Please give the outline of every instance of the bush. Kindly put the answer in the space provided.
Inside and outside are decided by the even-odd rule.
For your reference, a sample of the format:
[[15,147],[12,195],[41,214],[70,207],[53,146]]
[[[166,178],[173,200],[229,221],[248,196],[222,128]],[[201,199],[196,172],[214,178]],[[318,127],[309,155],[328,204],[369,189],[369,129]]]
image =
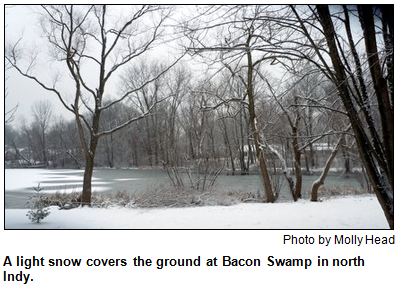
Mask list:
[[[172,187],[160,187],[155,189],[149,190],[142,194],[129,194],[125,191],[119,191],[114,194],[102,194],[92,193],[92,207],[105,208],[117,206],[131,208],[164,208],[198,206],[213,206],[217,205],[228,206],[243,202],[256,202],[260,201],[258,194],[233,191],[223,193],[210,191],[202,192],[193,188],[183,187],[176,188]],[[74,192],[69,194],[58,192],[46,198],[46,204],[59,206],[63,209],[68,209],[80,206],[81,192]]]
[[362,188],[344,185],[336,186],[331,186],[323,185],[319,190],[319,196],[326,197],[344,196],[347,195],[360,195],[364,193],[362,189]]
[[69,193],[55,192],[54,194],[46,196],[47,197],[43,198],[44,202],[46,206],[57,206],[63,208],[61,209],[74,208],[80,206],[81,202],[81,192],[75,191]]

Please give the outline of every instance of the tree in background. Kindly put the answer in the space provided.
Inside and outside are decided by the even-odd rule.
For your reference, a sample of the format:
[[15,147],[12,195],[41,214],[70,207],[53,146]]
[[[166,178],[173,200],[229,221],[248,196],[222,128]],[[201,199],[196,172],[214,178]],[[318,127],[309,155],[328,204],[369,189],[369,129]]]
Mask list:
[[[124,102],[131,94],[140,90],[156,80],[178,61],[180,57],[156,76],[151,79],[144,80],[135,87],[120,94],[112,100],[106,100],[106,91],[111,85],[111,81],[122,68],[146,54],[158,44],[164,33],[163,27],[171,12],[168,8],[155,5],[129,6],[131,10],[129,14],[120,16],[117,20],[113,18],[111,10],[118,8],[104,5],[96,6],[53,5],[47,6],[42,5],[42,11],[43,17],[41,21],[42,28],[53,55],[57,61],[64,65],[71,78],[63,86],[69,88],[65,90],[60,86],[61,80],[58,75],[54,75],[52,83],[42,80],[40,75],[31,72],[38,61],[35,57],[24,64],[19,61],[20,50],[16,46],[12,46],[6,53],[6,60],[22,75],[37,82],[41,87],[57,96],[65,109],[74,114],[85,161],[85,167],[81,203],[85,205],[91,205],[91,184],[97,147],[100,138],[111,134],[120,129],[149,115],[150,111],[162,100],[158,100],[148,106],[145,112],[123,121],[110,129],[104,130],[100,128],[101,115],[105,111],[116,104]],[[68,102],[68,96],[72,96],[72,103]]]
[[[272,187],[272,183],[268,169],[264,145],[264,139],[258,124],[256,104],[258,97],[255,80],[258,73],[259,68],[268,58],[266,53],[259,53],[256,49],[263,41],[264,35],[268,35],[271,39],[275,32],[269,34],[269,21],[258,20],[258,16],[266,12],[268,6],[256,5],[250,6],[214,6],[204,9],[205,12],[200,12],[203,19],[200,24],[196,22],[197,18],[191,23],[187,23],[183,28],[186,35],[190,40],[190,45],[189,50],[200,56],[212,54],[211,64],[221,64],[224,70],[230,71],[231,75],[231,79],[238,79],[244,87],[245,91],[243,96],[237,99],[227,98],[219,100],[216,105],[211,105],[215,109],[222,105],[232,102],[237,102],[244,103],[248,109],[248,115],[250,130],[254,144],[256,154],[260,169],[263,185],[268,202],[274,202],[276,197]],[[208,15],[213,19],[208,21]]]
[[33,135],[38,141],[39,152],[41,153],[41,160],[46,168],[49,166],[47,151],[48,151],[47,138],[48,133],[51,122],[52,116],[51,104],[46,100],[41,100],[36,102],[35,102],[32,108],[33,115],[34,119],[32,125]]

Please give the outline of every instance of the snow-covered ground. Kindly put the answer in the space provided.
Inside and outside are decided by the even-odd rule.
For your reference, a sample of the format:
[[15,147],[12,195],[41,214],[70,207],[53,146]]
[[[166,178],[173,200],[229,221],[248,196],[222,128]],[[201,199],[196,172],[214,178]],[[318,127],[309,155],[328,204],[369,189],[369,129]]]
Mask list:
[[30,222],[26,215],[27,210],[19,209],[5,209],[5,229],[12,229],[388,229],[388,225],[377,199],[371,195],[363,197],[343,197],[317,202],[302,201],[295,203],[254,204],[242,204],[231,206],[216,206],[184,208],[150,209],[139,209],[117,208],[104,209],[90,208],[80,208],[69,210],[60,210],[56,207],[50,207],[51,214],[40,223],[36,224]]
[[[5,228],[10,229],[383,229],[388,228],[383,212],[376,198],[372,196],[334,198],[316,203],[305,200],[295,203],[255,204],[242,204],[231,206],[215,206],[183,208],[144,209],[112,208],[108,209],[86,208],[80,208],[69,210],[60,210],[56,207],[51,207],[51,214],[39,224],[32,224],[26,215],[27,209],[5,209]],[[5,171],[5,196],[16,196],[20,199],[21,195],[13,193],[7,195],[7,191],[17,191],[31,188],[41,182],[47,193],[58,184],[63,185],[63,190],[75,188],[76,184],[81,184],[80,170],[61,170],[57,171],[40,169],[13,169]],[[95,188],[106,188],[106,183],[94,178]],[[133,180],[135,178],[117,178],[116,181]]]

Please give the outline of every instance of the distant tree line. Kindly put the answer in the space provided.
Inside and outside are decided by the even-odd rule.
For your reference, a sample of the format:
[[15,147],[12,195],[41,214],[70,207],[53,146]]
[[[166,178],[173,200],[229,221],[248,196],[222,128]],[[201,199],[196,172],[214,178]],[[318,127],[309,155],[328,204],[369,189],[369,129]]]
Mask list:
[[[216,78],[198,80],[194,78],[191,70],[183,66],[177,66],[151,85],[137,92],[126,102],[107,109],[102,115],[100,130],[106,131],[122,121],[147,110],[154,101],[169,96],[166,100],[151,110],[148,116],[116,132],[109,134],[100,140],[94,166],[111,168],[128,167],[181,167],[193,165],[197,159],[214,161],[216,166],[224,166],[224,170],[231,174],[247,174],[258,171],[253,139],[250,135],[248,110],[244,103],[229,103],[212,110],[209,106],[234,95],[236,99],[245,94],[242,85],[236,80],[231,84],[229,73]],[[299,92],[300,98],[292,93],[281,101],[264,91],[258,94],[258,119],[264,134],[267,138],[267,150],[270,165],[281,171],[282,166],[280,159],[284,160],[288,169],[296,169],[294,144],[299,144],[301,155],[299,162],[301,171],[309,173],[323,166],[332,148],[337,143],[338,133],[343,133],[341,114],[326,109],[290,105],[294,103],[306,102],[303,97],[306,93],[312,95],[312,100],[321,99],[331,104],[338,99],[331,84],[316,85],[316,76],[308,76],[295,86],[294,92]],[[10,167],[17,167],[84,168],[84,157],[80,144],[76,125],[73,120],[67,120],[62,116],[55,116],[49,102],[41,100],[32,105],[31,114],[17,126],[5,125],[5,162]],[[353,141],[352,134],[344,135],[345,142],[338,166],[344,173],[351,173],[354,167],[361,167]],[[123,80],[126,88],[135,78],[134,73],[145,79],[141,72],[156,72],[159,63],[147,64],[142,63],[130,69]],[[290,124],[290,119],[298,120],[302,126],[295,138],[291,136],[294,126]]]

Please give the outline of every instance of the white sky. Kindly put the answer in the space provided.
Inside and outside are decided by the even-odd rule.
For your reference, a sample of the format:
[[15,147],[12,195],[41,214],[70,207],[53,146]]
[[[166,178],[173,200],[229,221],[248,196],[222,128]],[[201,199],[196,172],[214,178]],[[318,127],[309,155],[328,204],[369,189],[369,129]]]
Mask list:
[[[19,126],[25,119],[28,123],[32,116],[31,109],[34,102],[40,99],[47,100],[51,103],[54,117],[61,115],[69,119],[74,118],[70,112],[66,111],[56,95],[45,90],[34,81],[21,76],[16,70],[12,68],[6,72],[7,79],[6,86],[8,90],[8,95],[5,104],[5,112],[18,104],[18,109],[12,125]],[[5,36],[6,43],[15,43],[21,36],[23,40],[21,47],[27,51],[37,49],[42,57],[48,55],[49,49],[38,20],[38,13],[39,7],[18,5],[8,9],[7,8],[5,21],[6,25]],[[51,62],[41,60],[35,68],[35,75],[42,81],[50,81],[49,77],[52,73],[54,67],[60,68],[62,74],[66,77],[68,73],[65,67],[58,67],[60,62]],[[168,53],[164,52],[164,48],[156,48],[154,53],[155,57],[161,60],[165,60]],[[192,64],[192,60],[190,60],[188,65],[193,69],[195,75],[199,76],[203,66],[196,63]],[[190,14],[187,6],[178,6],[178,11],[174,18],[177,18],[183,15]],[[109,85],[107,92],[113,95],[117,94]],[[171,51],[175,55],[176,49],[170,50],[168,47],[167,52]],[[48,85],[52,82],[44,82]],[[174,43],[170,45],[176,47]]]
[[[13,124],[18,126],[24,118],[28,121],[31,117],[31,108],[35,101],[41,99],[48,100],[52,104],[53,116],[63,115],[64,117],[72,119],[72,114],[65,110],[60,102],[54,94],[47,91],[40,87],[37,83],[22,76],[13,69],[6,71],[7,80],[6,85],[8,92],[8,96],[5,103],[5,112],[18,104],[18,109],[16,113],[16,117]],[[22,37],[24,46],[31,49],[36,48],[45,56],[48,51],[48,47],[42,39],[42,34],[34,8],[21,5],[18,5],[6,10],[5,22],[6,26],[5,33],[5,41],[12,43]],[[56,63],[49,63],[46,61],[42,67],[36,67],[36,71],[40,72],[40,77],[49,76],[50,67]],[[164,58],[164,54],[158,54],[160,58]],[[108,92],[112,92],[110,89]]]
[[[45,90],[34,81],[21,76],[16,70],[12,68],[5,73],[8,78],[5,86],[8,90],[8,95],[5,104],[5,111],[9,110],[17,104],[18,108],[13,124],[17,126],[24,120],[29,121],[31,117],[31,109],[34,102],[40,99],[50,101],[52,108],[54,117],[61,115],[69,119],[74,118],[70,112],[66,111],[56,95]],[[42,57],[48,56],[49,48],[46,44],[38,19],[38,15],[35,11],[36,7],[29,7],[20,5],[7,9],[5,22],[6,24],[5,36],[6,42],[15,43],[21,36],[23,40],[21,44],[25,51],[36,49]],[[50,84],[50,77],[54,68],[58,68],[63,76],[63,80],[67,80],[67,71],[63,64],[59,66],[59,62],[51,62],[39,59],[38,64],[35,68],[34,75],[43,81],[47,80],[46,84]],[[166,61],[168,53],[164,53],[164,49],[168,51],[171,49],[162,47],[160,53],[152,53],[162,61]],[[108,87],[107,94],[116,94],[112,88],[113,84]],[[117,82],[117,76],[114,77],[114,82]],[[92,78],[98,78],[94,73]],[[91,80],[93,83],[97,80]]]
[[[5,85],[8,90],[8,94],[5,105],[6,112],[18,103],[18,109],[15,117],[14,124],[18,125],[24,118],[29,119],[31,115],[31,109],[34,102],[39,99],[47,99],[51,102],[55,116],[64,112],[63,108],[60,102],[56,99],[54,95],[42,89],[37,83],[22,76],[13,69],[11,69],[6,72],[8,79]],[[5,31],[6,39],[13,43],[21,37],[30,45],[39,47],[40,38],[38,34],[39,28],[36,16],[33,11],[25,6],[21,6],[17,5],[7,10],[5,19],[6,27]],[[72,119],[72,114],[68,116]]]

